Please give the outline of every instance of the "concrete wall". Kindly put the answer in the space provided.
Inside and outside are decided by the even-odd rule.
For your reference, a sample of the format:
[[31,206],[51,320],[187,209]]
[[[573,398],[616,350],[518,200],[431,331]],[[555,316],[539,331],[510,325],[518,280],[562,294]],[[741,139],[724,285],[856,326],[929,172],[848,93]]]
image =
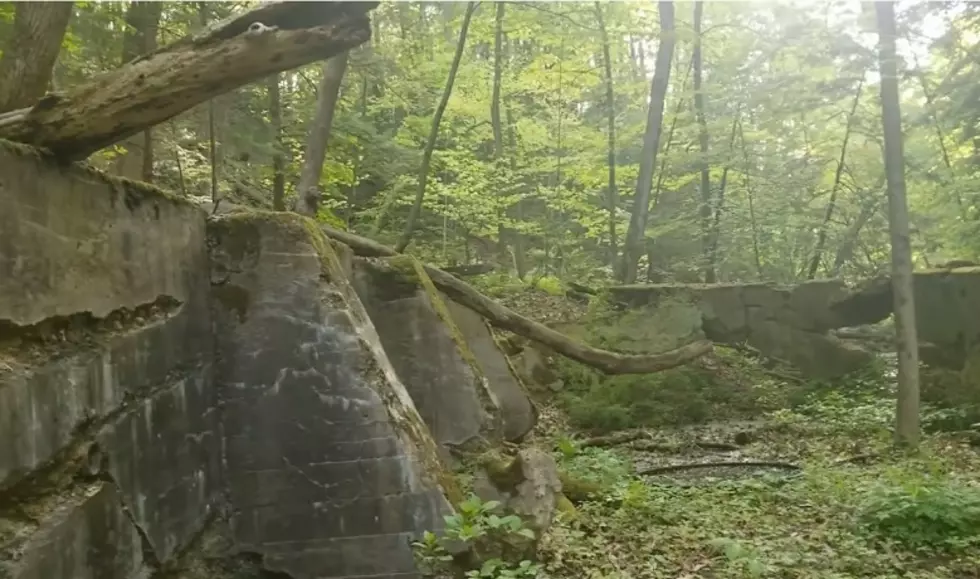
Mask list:
[[408,541],[415,532],[438,527],[447,507],[435,446],[393,369],[335,254],[297,218],[263,214],[244,219],[233,215],[210,224],[202,209],[145,185],[119,181],[77,166],[56,166],[26,149],[0,142],[0,441],[0,577],[15,579],[78,579],[306,577],[413,577],[415,573]]
[[217,412],[212,385],[212,344],[204,215],[199,209],[142,186],[114,182],[81,168],[52,166],[28,152],[0,146],[0,441],[0,574],[16,578],[126,578],[143,576],[187,546],[207,521],[221,482]]

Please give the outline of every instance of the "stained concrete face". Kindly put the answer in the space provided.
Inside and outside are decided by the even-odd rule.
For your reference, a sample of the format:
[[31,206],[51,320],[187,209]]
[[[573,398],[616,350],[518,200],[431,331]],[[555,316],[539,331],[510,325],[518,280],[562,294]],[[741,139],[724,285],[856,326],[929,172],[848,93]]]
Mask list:
[[503,424],[503,435],[507,441],[521,441],[536,425],[537,413],[524,386],[507,357],[498,345],[488,325],[479,314],[442,296],[462,337],[472,352],[499,406]]
[[388,357],[437,443],[449,447],[481,444],[500,437],[500,404],[489,387],[488,379],[477,364],[460,332],[441,316],[438,308],[448,315],[445,302],[438,296],[429,293],[404,272],[382,259],[359,259],[354,260],[354,284],[376,328]]
[[310,233],[307,222],[297,216],[256,214],[221,218],[210,227],[215,321],[218,339],[218,386],[224,409],[226,479],[234,512],[232,527],[238,550],[260,554],[265,569],[300,577],[415,577],[415,569],[408,539],[422,530],[438,528],[449,506],[434,476],[439,470],[436,449],[405,390],[386,357],[379,338],[329,245]]
[[93,578],[142,578],[189,544],[208,518],[220,483],[218,424],[211,382],[212,337],[209,312],[204,214],[198,209],[139,184],[123,184],[80,168],[56,166],[27,151],[0,146],[0,440],[0,504],[17,504],[30,518],[0,508],[0,576],[28,579]]

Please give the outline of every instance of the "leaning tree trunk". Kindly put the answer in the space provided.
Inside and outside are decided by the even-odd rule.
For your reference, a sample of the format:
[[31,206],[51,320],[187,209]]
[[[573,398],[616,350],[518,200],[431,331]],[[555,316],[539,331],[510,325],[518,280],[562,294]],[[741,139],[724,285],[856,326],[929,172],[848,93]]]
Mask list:
[[609,250],[609,265],[614,268],[618,255],[617,226],[616,228],[618,199],[616,177],[615,122],[615,106],[610,45],[609,37],[604,22],[602,5],[598,0],[595,4],[595,12],[600,33],[602,45],[607,122],[607,152],[608,180],[606,202],[608,214]]
[[323,67],[321,83],[318,88],[318,96],[317,109],[313,123],[313,127],[308,134],[305,159],[297,189],[297,197],[294,207],[295,212],[313,217],[317,213],[321,196],[320,182],[335,111],[343,78],[348,64],[348,53],[345,52],[326,61]]
[[822,255],[826,244],[827,232],[835,211],[837,198],[841,183],[845,162],[848,143],[864,82],[863,77],[859,82],[848,118],[845,125],[845,131],[834,179],[823,222],[819,231],[815,249],[805,278],[809,280],[814,279],[822,259]]
[[395,247],[395,251],[402,252],[409,245],[413,237],[424,199],[430,165],[436,142],[442,117],[448,104],[465,45],[468,30],[472,16],[479,4],[478,2],[469,2],[465,13],[454,56],[442,97],[438,105],[434,115],[419,171],[418,182],[416,196],[408,217],[402,234]]
[[888,194],[889,222],[891,242],[892,280],[898,365],[898,387],[895,437],[898,444],[911,447],[918,445],[920,435],[918,345],[915,311],[909,226],[904,169],[905,171],[896,49],[896,26],[893,2],[879,2],[875,4],[879,36],[879,55],[881,75],[880,92],[884,138],[884,160]]
[[285,148],[283,140],[282,129],[281,75],[277,73],[269,77],[267,90],[269,99],[270,122],[274,151],[272,157],[273,180],[272,193],[272,203],[274,211],[285,211]]
[[[655,354],[629,354],[603,350],[575,341],[548,327],[527,318],[480,293],[470,285],[445,271],[425,264],[424,270],[436,287],[457,303],[478,313],[493,325],[549,347],[557,353],[597,369],[608,374],[641,374],[658,372],[688,363],[711,351],[713,345],[705,340],[699,340],[669,351]],[[392,257],[399,254],[394,249],[357,235],[325,226],[320,227],[326,235],[350,247],[356,255],[366,257]]]
[[44,95],[47,89],[74,6],[73,2],[51,2],[30,1],[16,3],[13,32],[0,60],[0,113],[28,106]]
[[674,27],[674,6],[672,1],[659,2],[661,32],[654,74],[651,84],[650,101],[631,218],[627,232],[621,265],[620,277],[623,283],[635,283],[638,263],[641,254],[645,248],[643,241],[648,220],[650,196],[653,183],[653,173],[659,148],[662,129],[663,114],[675,42]]
[[730,135],[728,156],[719,183],[718,192],[715,200],[711,226],[709,233],[708,260],[713,276],[715,270],[715,266],[718,262],[718,257],[721,232],[721,220],[725,207],[727,185],[737,132],[740,125],[740,110],[738,110],[733,121]]
[[[132,1],[126,13],[127,30],[124,38],[121,64],[124,65],[143,54],[153,51],[157,48],[157,35],[159,23],[162,14],[163,2]],[[116,158],[116,173],[127,178],[151,182],[153,169],[152,129],[148,128],[140,135],[133,135],[122,142],[125,151]]]
[[141,57],[118,69],[103,74],[65,94],[48,94],[32,107],[0,114],[0,137],[46,149],[63,160],[79,160],[96,151],[169,119],[212,98],[279,72],[335,56],[366,41],[371,33],[369,13],[379,2],[268,2],[217,23],[202,33],[188,37]]

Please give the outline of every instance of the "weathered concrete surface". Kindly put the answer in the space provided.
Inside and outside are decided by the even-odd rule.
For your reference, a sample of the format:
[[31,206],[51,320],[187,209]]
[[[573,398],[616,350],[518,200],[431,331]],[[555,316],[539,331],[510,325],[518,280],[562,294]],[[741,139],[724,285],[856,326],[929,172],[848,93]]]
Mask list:
[[220,483],[220,444],[210,368],[213,353],[204,212],[147,186],[115,180],[76,166],[59,167],[20,147],[0,147],[0,440],[0,576],[33,579],[143,577],[189,544],[207,517]]
[[25,522],[0,519],[0,542],[13,545],[9,552],[16,553],[16,558],[0,561],[0,576],[15,579],[133,579],[149,576],[150,570],[144,563],[141,551],[140,536],[121,507],[120,498],[111,484],[95,483],[75,489],[73,494],[61,500],[55,500],[50,510],[38,523],[30,524]]
[[514,442],[522,440],[534,427],[537,420],[537,411],[515,370],[495,339],[491,330],[483,318],[475,312],[450,300],[446,296],[441,296],[448,307],[450,313],[463,339],[473,354],[499,407],[503,423],[503,433],[506,440]]
[[501,438],[501,406],[471,348],[450,316],[442,296],[429,292],[415,280],[416,273],[403,271],[405,264],[393,265],[392,260],[356,258],[354,262],[354,285],[377,331],[388,357],[437,443],[446,447],[483,446],[488,442]]
[[[9,486],[27,473],[49,462],[76,437],[79,429],[120,410],[126,399],[139,397],[176,376],[197,372],[208,360],[211,348],[210,325],[205,294],[201,293],[197,303],[188,304],[173,314],[159,313],[147,325],[119,331],[95,331],[87,338],[97,342],[37,366],[30,365],[31,354],[22,355],[22,349],[5,349],[8,371],[0,370],[0,438],[6,442],[0,446],[0,486]],[[42,353],[50,349],[38,347]]]
[[215,321],[218,338],[218,385],[224,409],[225,473],[234,514],[231,525],[239,550],[260,554],[264,568],[296,577],[412,577],[416,574],[408,540],[423,529],[438,528],[449,506],[439,485],[441,469],[435,447],[409,396],[386,357],[380,341],[331,248],[312,222],[294,215],[257,213],[225,216],[210,226]]
[[[700,314],[701,327],[706,337],[718,343],[746,343],[768,356],[786,361],[810,376],[826,378],[842,375],[858,369],[869,363],[873,357],[871,353],[846,343],[828,334],[827,330],[840,326],[840,320],[830,309],[830,305],[849,294],[846,287],[839,279],[806,283],[793,287],[781,287],[769,284],[683,284],[622,286],[610,288],[612,299],[633,307],[657,310],[662,303],[688,302],[694,314],[695,323]],[[624,336],[633,332],[633,325],[616,328]]]
[[103,429],[97,438],[100,450],[105,458],[105,472],[116,485],[134,521],[141,528],[157,561],[168,561],[197,534],[209,516],[212,504],[220,490],[221,474],[219,417],[214,403],[211,374],[203,373],[180,381],[156,393]]
[[[980,266],[915,272],[914,278],[917,331],[920,342],[920,357],[929,365],[962,370],[973,350],[980,342]],[[892,293],[889,279],[880,279],[864,284],[831,306],[831,311],[839,318],[841,327],[875,323],[886,319],[892,312]]]
[[86,313],[100,319],[121,308],[137,308],[166,295],[179,302],[186,302],[200,275],[199,260],[204,241],[202,210],[138,184],[105,179],[88,170],[72,167],[58,168],[28,152],[21,154],[12,147],[0,146],[0,296],[0,323],[29,326],[54,317]]

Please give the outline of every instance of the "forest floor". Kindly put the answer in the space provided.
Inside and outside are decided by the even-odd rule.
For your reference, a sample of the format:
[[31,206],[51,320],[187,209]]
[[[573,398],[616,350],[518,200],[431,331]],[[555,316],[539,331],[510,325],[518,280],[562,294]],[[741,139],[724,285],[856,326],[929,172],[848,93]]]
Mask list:
[[[560,407],[546,408],[537,444],[551,440],[563,469],[603,485],[602,497],[579,505],[576,515],[560,520],[543,542],[549,576],[584,578],[794,578],[833,579],[854,577],[956,579],[980,577],[980,455],[963,433],[927,435],[917,454],[894,451],[888,432],[893,411],[891,399],[851,398],[828,393],[794,410],[778,410],[753,421],[710,423],[670,429],[646,430],[648,436],[631,443],[602,448],[582,446],[575,441],[583,436],[569,425]],[[747,461],[783,463],[781,467],[719,467],[672,471],[643,477],[642,472],[663,465]],[[733,450],[704,450],[696,442],[729,444],[741,436],[750,440]],[[638,450],[647,439],[654,439],[660,448]]]
[[[578,504],[575,514],[563,514],[542,541],[541,552],[548,577],[584,579],[688,579],[793,578],[814,579],[873,578],[952,579],[980,578],[980,449],[967,408],[923,406],[922,421],[926,434],[917,453],[895,450],[891,436],[894,413],[894,384],[886,366],[830,385],[780,379],[779,372],[720,347],[715,354],[686,367],[646,377],[599,377],[581,366],[563,361],[557,363],[566,388],[541,404],[540,422],[529,443],[552,449],[565,472],[597,483],[603,490],[592,500]],[[562,308],[558,297],[533,297],[509,298],[517,310],[540,312]],[[648,472],[669,465],[720,462],[776,463],[771,466],[722,466]],[[634,440],[596,446],[596,434]],[[525,300],[550,302],[524,307]]]

